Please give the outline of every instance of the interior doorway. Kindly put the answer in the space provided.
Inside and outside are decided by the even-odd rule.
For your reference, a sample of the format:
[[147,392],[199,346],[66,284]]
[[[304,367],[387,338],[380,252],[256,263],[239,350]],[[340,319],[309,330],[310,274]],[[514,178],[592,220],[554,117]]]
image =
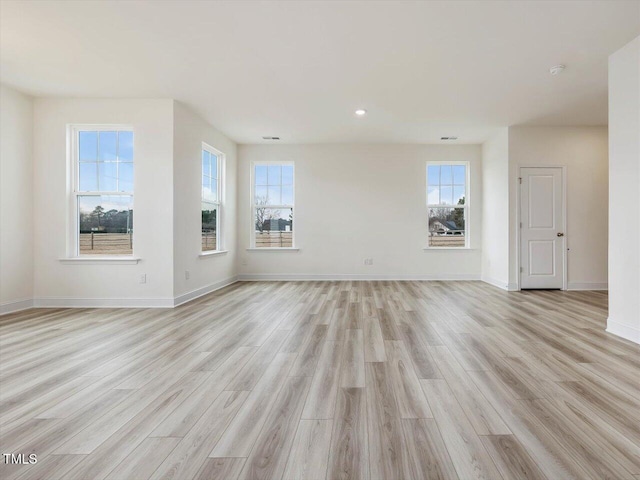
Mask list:
[[520,167],[520,289],[565,289],[566,271],[565,265],[566,243],[565,229],[566,215],[564,188],[564,167]]

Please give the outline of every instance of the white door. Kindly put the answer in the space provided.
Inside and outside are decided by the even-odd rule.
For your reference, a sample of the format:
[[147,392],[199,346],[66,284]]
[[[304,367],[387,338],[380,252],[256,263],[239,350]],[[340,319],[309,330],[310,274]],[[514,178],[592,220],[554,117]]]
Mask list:
[[554,167],[536,168],[521,168],[520,172],[521,178],[521,236],[521,289],[562,289],[564,281],[564,217],[562,168]]

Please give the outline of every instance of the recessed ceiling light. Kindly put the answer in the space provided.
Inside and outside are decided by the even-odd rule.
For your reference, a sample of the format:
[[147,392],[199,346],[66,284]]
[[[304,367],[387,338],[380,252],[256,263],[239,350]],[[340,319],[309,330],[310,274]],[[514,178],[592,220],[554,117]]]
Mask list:
[[552,67],[551,67],[549,71],[551,75],[557,75],[563,72],[564,69],[566,68],[565,65],[560,64]]
[[360,116],[362,116],[366,115],[367,111],[364,109],[359,109],[355,110],[355,115]]
[[272,136],[263,136],[262,139],[265,140],[280,140],[280,137]]

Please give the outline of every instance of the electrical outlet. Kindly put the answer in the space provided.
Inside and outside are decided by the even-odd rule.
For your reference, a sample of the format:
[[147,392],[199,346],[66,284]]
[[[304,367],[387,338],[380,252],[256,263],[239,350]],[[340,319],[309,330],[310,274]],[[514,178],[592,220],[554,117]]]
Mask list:
[[190,271],[186,270],[185,273],[185,279],[188,280],[190,279]]
[[364,260],[364,264],[368,266],[374,265],[373,264],[373,258],[365,258]]
[[141,274],[140,276],[139,283],[142,284],[148,283],[147,282],[147,275],[145,274]]

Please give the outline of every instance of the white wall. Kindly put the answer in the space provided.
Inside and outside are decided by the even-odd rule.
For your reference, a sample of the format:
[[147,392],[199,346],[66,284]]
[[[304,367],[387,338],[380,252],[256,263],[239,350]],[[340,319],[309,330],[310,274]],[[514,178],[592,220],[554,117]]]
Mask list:
[[[236,148],[235,144],[180,103],[169,100],[31,99],[3,86],[2,91],[2,293],[0,303],[27,301],[33,296],[37,305],[66,305],[169,306],[233,280],[239,272],[244,278],[387,278],[482,279],[503,287],[514,285],[517,279],[515,206],[519,165],[567,165],[568,171],[569,288],[598,288],[607,286],[607,156],[607,127],[513,127],[502,131],[482,146],[400,145],[247,145]],[[135,214],[134,255],[142,259],[135,265],[63,263],[59,259],[67,257],[68,187],[66,131],[69,124],[106,124],[132,124],[135,131]],[[637,61],[633,64],[638,42],[612,58],[612,120],[617,129],[611,144],[618,168],[612,168],[612,218],[612,224],[630,234],[611,236],[618,242],[610,254],[617,259],[612,271],[624,289],[613,292],[610,325],[633,318],[626,331],[638,330],[638,301],[640,282],[637,266],[640,256],[637,223],[627,219],[640,217],[637,194],[639,174],[637,113],[626,97],[634,95],[637,105]],[[249,198],[249,166],[253,160],[288,160],[296,162],[295,230],[298,252],[247,251],[252,221]],[[427,240],[425,197],[425,162],[429,161],[471,161],[470,250],[423,250]],[[200,150],[202,140],[227,154],[224,226],[227,254],[200,258]],[[636,250],[617,248],[635,239]],[[374,266],[364,266],[364,257],[373,257]],[[147,274],[147,284],[139,283],[140,274]],[[635,192],[631,206],[628,192]],[[18,213],[11,205],[22,205]]]
[[518,278],[518,263],[516,257],[518,247],[516,239],[517,225],[516,218],[519,166],[547,165],[567,167],[567,228],[566,237],[568,250],[568,289],[607,289],[608,215],[608,141],[607,126],[597,127],[509,127],[510,197],[510,283],[516,283]]
[[509,201],[509,128],[503,128],[482,145],[482,177],[483,199],[482,224],[482,280],[504,289],[516,289],[516,284],[509,284]]
[[[174,259],[174,296],[178,297],[178,302],[182,302],[222,285],[236,280],[236,199],[237,167],[235,143],[216,130],[181,103],[175,101],[174,116]],[[202,141],[225,154],[225,186],[221,228],[224,240],[223,248],[229,252],[222,255],[200,256],[201,250],[201,182],[202,164],[201,159]],[[189,271],[191,277],[186,280],[185,271]]]
[[[481,146],[391,145],[295,145],[283,146],[241,145],[239,149],[239,272],[243,278],[399,278],[478,279],[480,274],[482,232],[481,227],[482,198]],[[250,204],[250,162],[261,160],[295,161],[295,207],[294,228],[298,252],[247,251],[252,223]],[[471,250],[423,250],[427,243],[427,225],[425,171],[427,161],[471,161]],[[374,266],[364,266],[364,257],[374,258]]]
[[[34,226],[35,296],[37,305],[68,305],[169,306],[173,304],[173,100],[41,99],[36,99],[34,111]],[[102,264],[98,265],[60,263],[60,258],[67,257],[68,183],[66,132],[68,124],[131,124],[134,129],[135,192],[134,197],[134,255],[142,259],[134,265]],[[142,273],[147,274],[147,284],[138,283]]]
[[609,129],[610,133],[609,152],[610,157],[609,260],[609,316],[607,330],[640,344],[640,142],[640,36],[612,55],[609,60]]
[[3,85],[0,88],[0,268],[0,314],[16,310],[31,307],[33,292],[33,189],[32,140],[33,128],[33,102],[31,98]]

